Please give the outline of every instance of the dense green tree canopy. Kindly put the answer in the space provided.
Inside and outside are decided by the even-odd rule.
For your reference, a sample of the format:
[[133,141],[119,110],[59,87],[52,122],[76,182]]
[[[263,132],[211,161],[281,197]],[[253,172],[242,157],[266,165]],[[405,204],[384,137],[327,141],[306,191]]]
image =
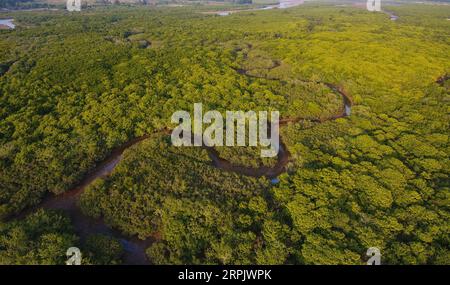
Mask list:
[[[127,150],[111,176],[94,181],[81,196],[80,205],[86,215],[103,220],[124,234],[154,241],[145,251],[154,264],[363,264],[367,248],[375,246],[381,249],[383,264],[449,264],[449,83],[435,83],[440,76],[450,73],[448,6],[412,5],[388,7],[401,18],[394,22],[384,13],[371,13],[359,8],[311,4],[284,10],[241,12],[224,17],[199,13],[212,8],[138,8],[116,7],[90,9],[78,14],[45,11],[10,13],[18,25],[16,29],[0,31],[0,198],[0,216],[6,218],[38,204],[49,194],[60,194],[73,188],[117,147],[132,139],[168,126],[173,111],[192,110],[194,103],[202,102],[205,110],[279,110],[283,118],[299,116],[312,119],[289,124],[281,129],[282,136],[291,154],[286,173],[280,176],[280,183],[272,186],[267,178],[252,178],[214,168],[204,148],[174,148],[166,136],[158,134]],[[0,263],[36,263],[55,264],[63,262],[65,249],[79,240],[65,214],[40,211],[22,220],[2,223],[0,230]],[[86,252],[86,263],[115,264],[122,262],[123,245],[109,237],[96,235],[80,242]],[[274,160],[258,158],[259,150],[244,148],[219,148],[220,155],[231,161],[249,166],[272,165]],[[343,108],[341,96],[321,82],[329,82],[344,88],[354,101],[350,117],[316,123],[332,116]]]

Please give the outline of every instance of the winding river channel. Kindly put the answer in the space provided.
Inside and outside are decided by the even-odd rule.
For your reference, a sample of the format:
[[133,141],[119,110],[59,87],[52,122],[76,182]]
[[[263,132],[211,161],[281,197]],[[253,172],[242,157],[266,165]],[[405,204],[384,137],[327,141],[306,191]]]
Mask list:
[[[150,264],[145,252],[148,247],[154,242],[154,238],[148,238],[142,241],[136,237],[129,237],[110,227],[106,224],[103,218],[94,219],[83,214],[78,205],[79,198],[86,188],[96,180],[108,176],[122,159],[123,152],[132,146],[137,144],[158,134],[170,135],[171,130],[166,128],[156,131],[152,134],[148,134],[134,139],[113,150],[109,156],[94,169],[74,188],[60,195],[46,197],[40,205],[25,211],[15,218],[21,218],[34,211],[39,208],[62,210],[68,214],[71,219],[76,232],[83,242],[89,235],[96,234],[101,234],[116,238],[120,241],[124,249],[124,253],[123,260],[125,264],[135,265],[141,265]],[[211,161],[212,166],[222,170],[254,177],[266,177],[270,179],[275,178],[286,171],[286,167],[290,158],[290,153],[281,136],[280,137],[280,147],[276,163],[273,167],[262,166],[255,168],[235,164],[221,157],[216,149],[212,147],[204,147]],[[340,118],[344,118],[350,115],[353,103],[351,98],[341,86],[326,82],[305,80],[296,80],[293,82],[322,84],[326,86],[342,98],[343,106],[341,110],[335,114],[325,119],[314,119],[303,117],[280,118],[280,127],[303,121],[309,121],[319,124]],[[304,1],[284,1],[287,3],[286,8],[302,4]],[[245,70],[237,69],[236,71],[242,75],[255,78]],[[449,78],[446,74],[436,82],[441,84]],[[279,62],[275,62],[274,67],[278,66]],[[266,79],[283,81],[282,80],[267,78]]]
[[[161,134],[170,135],[171,131],[166,128],[156,131],[152,134],[145,135],[134,139],[113,150],[109,156],[102,162],[80,182],[78,186],[60,195],[54,196],[49,196],[38,206],[23,212],[15,218],[21,218],[34,211],[38,208],[64,210],[70,217],[76,232],[80,237],[82,241],[88,236],[92,234],[103,234],[118,239],[124,248],[124,253],[123,260],[125,264],[134,265],[143,265],[150,264],[145,252],[148,247],[152,244],[154,238],[148,238],[142,241],[136,237],[128,237],[116,230],[109,227],[102,218],[95,219],[87,216],[82,213],[78,205],[78,201],[80,196],[86,188],[97,179],[108,176],[121,161],[123,152],[132,146],[152,137],[157,134]],[[278,154],[277,163],[272,167],[263,166],[256,168],[251,168],[234,164],[225,159],[221,158],[218,153],[213,147],[205,148],[212,162],[213,166],[223,170],[256,177],[260,177],[265,176],[269,178],[273,178],[286,171],[285,167],[289,161],[290,154],[280,135],[280,149]],[[291,123],[296,123],[302,121],[308,121],[315,122],[319,124],[324,122],[346,117],[350,115],[351,110],[353,103],[351,97],[346,93],[342,87],[329,83],[316,81],[300,80],[302,82],[312,82],[326,85],[337,94],[341,96],[343,103],[343,108],[336,114],[324,119],[315,119],[300,117],[284,118],[280,119],[280,127],[285,126]],[[443,86],[450,76],[446,74],[438,78],[435,83]]]
[[[145,135],[134,139],[113,150],[110,155],[82,180],[78,186],[60,195],[47,197],[40,205],[32,209],[29,209],[15,218],[21,218],[39,208],[64,210],[70,216],[76,232],[83,241],[91,234],[102,234],[116,238],[120,241],[124,249],[124,254],[123,259],[125,264],[136,265],[141,265],[150,264],[145,252],[155,239],[149,238],[141,240],[136,237],[128,237],[116,230],[109,227],[102,218],[96,219],[87,216],[82,213],[78,205],[78,200],[80,196],[86,188],[97,179],[108,176],[121,161],[123,152],[132,146],[137,144],[158,134],[170,135],[172,130],[165,128],[156,131],[152,134]],[[288,148],[283,142],[280,135],[280,148],[277,159],[277,163],[272,167],[263,166],[256,168],[252,168],[234,164],[227,160],[220,157],[217,151],[211,147],[205,147],[212,162],[212,166],[224,170],[255,177],[264,177],[273,178],[286,171],[285,167],[289,161],[290,155]],[[343,108],[337,113],[325,119],[315,119],[300,117],[284,118],[280,119],[280,127],[295,123],[302,121],[308,121],[318,123],[318,124],[342,118],[349,117],[353,103],[351,97],[346,93],[342,87],[329,83],[316,81],[300,80],[302,82],[312,82],[325,85],[341,96],[343,103]],[[442,87],[450,77],[449,75],[443,75],[434,82]]]
[[274,5],[267,5],[259,8],[241,9],[228,10],[214,11],[200,12],[203,14],[213,14],[221,16],[227,16],[231,14],[243,12],[249,12],[265,10],[278,9],[285,9],[295,7],[304,4],[304,0],[280,0],[278,4]]
[[[71,219],[76,232],[83,242],[89,235],[96,234],[101,234],[117,238],[121,243],[124,249],[124,263],[127,264],[137,265],[150,264],[145,252],[154,240],[151,238],[141,240],[136,237],[128,237],[109,227],[102,218],[96,219],[87,216],[82,213],[78,205],[79,198],[86,188],[96,180],[107,176],[113,171],[117,164],[121,161],[123,152],[132,146],[137,144],[158,134],[170,135],[171,130],[165,128],[156,131],[152,134],[145,135],[134,139],[113,150],[109,156],[102,162],[80,182],[78,186],[60,195],[54,196],[49,196],[38,206],[28,210],[19,215],[17,218],[21,218],[34,211],[38,208],[62,210],[68,214]],[[277,162],[273,167],[261,166],[257,168],[253,168],[234,164],[227,160],[220,157],[218,152],[212,147],[204,147],[210,157],[212,165],[216,168],[249,176],[274,178],[286,171],[286,166],[289,161],[290,155],[289,150],[282,140],[280,135],[280,148],[277,158]],[[340,112],[326,119],[313,119],[301,117],[285,118],[280,119],[280,127],[301,121],[309,121],[319,123],[345,117],[349,115],[352,104],[352,100],[342,88],[329,83],[316,82],[316,83],[325,85],[342,97],[344,106]],[[314,82],[316,81],[301,81],[304,82]]]
[[[46,197],[41,204],[22,213],[14,218],[20,219],[39,208],[63,210],[70,216],[76,232],[83,242],[90,234],[102,234],[119,239],[124,249],[123,260],[125,264],[137,264],[141,265],[150,264],[145,251],[154,241],[153,237],[141,240],[136,237],[129,237],[108,226],[102,217],[97,219],[86,216],[82,213],[78,204],[80,196],[88,186],[98,179],[108,176],[120,162],[124,151],[137,144],[158,134],[170,135],[171,130],[164,128],[153,133],[138,137],[113,150],[109,156],[94,169],[75,187],[60,195]],[[212,147],[204,147],[211,161],[212,166],[222,170],[254,177],[266,177],[272,179],[285,172],[290,158],[290,152],[280,136],[280,147],[276,163],[273,167],[262,166],[255,168],[235,164],[221,157],[216,149]],[[322,119],[313,119],[305,117],[289,117],[280,119],[280,127],[304,121],[314,122],[318,124],[350,116],[353,103],[352,99],[341,86],[326,82],[305,80],[296,80],[297,82],[323,84],[342,98],[342,109],[330,117]],[[286,8],[304,4],[301,0],[285,1],[279,6],[268,6],[260,9]],[[438,79],[436,83],[442,85],[450,78],[447,74]],[[11,26],[12,20],[0,20],[0,24]],[[241,74],[250,77],[254,77],[244,70],[235,70]],[[391,20],[398,20],[397,16],[391,12],[384,11],[391,16]],[[235,12],[239,11],[217,11],[213,13]],[[274,68],[280,64],[275,62]]]

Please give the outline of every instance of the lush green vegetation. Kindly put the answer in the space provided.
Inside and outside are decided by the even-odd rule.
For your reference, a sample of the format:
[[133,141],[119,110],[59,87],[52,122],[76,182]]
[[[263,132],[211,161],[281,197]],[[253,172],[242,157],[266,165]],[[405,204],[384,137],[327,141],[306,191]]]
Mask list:
[[[0,80],[0,216],[7,217],[37,204],[49,193],[58,194],[70,190],[115,148],[132,139],[170,125],[170,117],[175,110],[191,110],[195,102],[202,102],[205,110],[279,110],[282,117],[328,118],[342,108],[342,99],[324,85],[305,81],[331,82],[341,86],[351,95],[355,103],[351,117],[323,123],[299,122],[282,129],[282,136],[292,155],[287,171],[275,187],[265,178],[251,178],[213,168],[206,152],[199,148],[174,148],[165,136],[155,136],[127,150],[122,161],[110,177],[98,180],[85,191],[80,202],[83,212],[94,217],[100,217],[123,233],[156,240],[146,251],[152,263],[161,264],[208,263],[231,264],[362,264],[368,247],[375,246],[381,249],[384,264],[449,264],[449,86],[434,83],[438,77],[450,72],[448,7],[427,5],[388,7],[401,17],[391,22],[388,15],[347,7],[305,5],[293,9],[236,13],[223,17],[198,13],[211,8],[98,8],[75,14],[52,12],[12,13],[18,29],[0,32],[0,65],[3,71]],[[79,240],[62,214],[39,212],[24,219],[2,224],[0,230],[0,263],[64,263],[65,248]],[[89,263],[119,263],[122,249],[117,241],[95,235],[85,246]],[[261,160],[254,148],[224,149],[219,150],[226,159],[247,165],[272,164],[273,160]]]
[[85,242],[80,242],[79,237],[75,234],[69,218],[62,213],[40,210],[35,213],[28,216],[23,220],[0,225],[0,264],[18,264],[37,265],[41,264],[50,265],[63,265],[69,259],[66,255],[67,249],[74,246],[80,247],[82,252],[82,264],[117,264],[120,262],[123,250],[119,242],[107,236],[97,235],[88,236]]
[[0,8],[5,8],[24,9],[37,8],[41,8],[45,7],[45,8],[49,7],[49,5],[42,2],[43,1],[25,0],[0,0]]

